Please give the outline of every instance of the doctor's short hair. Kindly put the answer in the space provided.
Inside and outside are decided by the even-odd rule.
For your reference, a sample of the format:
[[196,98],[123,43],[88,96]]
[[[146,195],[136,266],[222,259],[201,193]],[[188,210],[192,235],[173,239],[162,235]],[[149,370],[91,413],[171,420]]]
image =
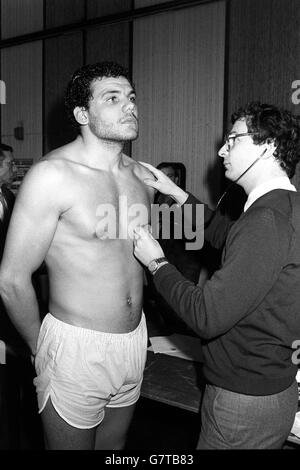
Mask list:
[[287,110],[269,104],[261,103],[257,101],[252,101],[245,106],[240,108],[232,114],[231,119],[232,124],[236,121],[244,118],[249,132],[255,132],[255,135],[252,136],[253,142],[258,145],[265,143],[269,143],[274,142],[276,149],[274,153],[275,158],[279,161],[280,165],[286,172],[289,178],[294,177],[296,165],[300,159],[300,116],[294,114]]

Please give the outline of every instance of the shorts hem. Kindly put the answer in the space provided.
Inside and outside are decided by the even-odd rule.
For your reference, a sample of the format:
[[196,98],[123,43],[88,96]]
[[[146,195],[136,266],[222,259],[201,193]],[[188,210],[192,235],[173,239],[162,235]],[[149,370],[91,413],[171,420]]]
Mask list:
[[53,406],[55,410],[58,414],[66,423],[75,428],[80,429],[91,429],[98,426],[103,421],[105,412],[103,408],[103,415],[99,422],[95,424],[91,425],[87,425],[87,426],[75,424],[70,420],[63,416],[63,413],[59,410],[57,406],[52,399],[50,392],[46,395],[46,399],[43,405],[39,411],[38,410],[39,414],[41,414],[45,407],[49,399],[50,399]]

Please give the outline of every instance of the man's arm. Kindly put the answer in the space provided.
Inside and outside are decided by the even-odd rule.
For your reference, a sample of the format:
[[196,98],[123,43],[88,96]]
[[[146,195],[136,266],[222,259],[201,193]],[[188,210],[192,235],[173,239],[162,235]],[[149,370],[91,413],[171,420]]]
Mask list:
[[12,321],[29,346],[33,354],[35,354],[40,325],[40,318],[37,300],[31,279],[32,274],[41,264],[47,253],[55,232],[60,212],[59,203],[59,183],[61,176],[55,167],[45,160],[32,167],[25,177],[18,194],[9,227],[0,272],[0,293],[9,315]]
[[[194,230],[198,225],[196,219],[197,212],[196,208],[199,204],[204,206],[204,238],[215,248],[219,249],[223,247],[228,233],[231,227],[234,222],[226,216],[222,215],[219,211],[215,211],[209,208],[207,204],[199,201],[196,197],[189,193],[184,191],[162,172],[154,167],[150,164],[142,162],[139,162],[149,170],[157,179],[149,178],[144,179],[144,182],[149,186],[156,189],[163,194],[170,196],[178,205],[182,207],[184,216],[184,223],[191,226]],[[187,210],[188,206],[191,210]]]
[[[227,215],[222,215],[220,211],[210,209],[208,205],[199,201],[196,197],[189,193],[188,192],[188,197],[182,206],[185,223],[190,224],[194,230],[197,226],[197,222],[196,220],[197,214],[196,209],[197,205],[204,205],[204,239],[211,244],[211,246],[217,249],[222,249],[225,243],[229,231],[234,222]],[[186,210],[189,206],[192,210]]]
[[256,309],[274,284],[282,267],[289,245],[289,238],[284,230],[279,231],[274,221],[273,214],[267,210],[253,213],[243,223],[226,246],[226,255],[222,268],[215,272],[203,287],[195,286],[178,273],[174,267],[170,265],[162,266],[154,277],[154,283],[157,290],[186,323],[203,338],[209,339],[225,333],[243,318]]
[[[226,256],[223,266],[207,281],[203,287],[194,284],[183,277],[173,265],[167,264],[159,268],[153,279],[156,289],[181,319],[203,338],[209,339],[225,333],[245,316],[254,311],[269,291],[277,278],[289,247],[289,237],[284,227],[284,221],[280,226],[280,232],[274,221],[273,214],[267,210],[252,212],[250,217],[244,219],[226,247]],[[151,260],[164,256],[157,243],[146,230],[141,227],[136,233],[134,244],[134,254],[146,267]]]

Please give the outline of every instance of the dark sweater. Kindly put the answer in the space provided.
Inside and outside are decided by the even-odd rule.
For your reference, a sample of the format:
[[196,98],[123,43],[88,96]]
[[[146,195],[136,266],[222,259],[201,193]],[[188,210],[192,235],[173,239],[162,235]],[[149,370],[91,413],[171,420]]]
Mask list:
[[[222,266],[202,288],[187,281],[171,264],[163,265],[153,277],[156,288],[177,313],[203,340],[204,365],[203,370],[208,382],[235,392],[252,395],[267,395],[280,392],[290,386],[294,379],[297,371],[297,365],[292,363],[292,342],[300,339],[300,193],[278,189],[269,192],[255,201],[245,213],[233,224],[206,208],[205,219],[207,227],[205,236],[220,246],[226,237],[222,258]],[[190,197],[186,203],[193,202]]]

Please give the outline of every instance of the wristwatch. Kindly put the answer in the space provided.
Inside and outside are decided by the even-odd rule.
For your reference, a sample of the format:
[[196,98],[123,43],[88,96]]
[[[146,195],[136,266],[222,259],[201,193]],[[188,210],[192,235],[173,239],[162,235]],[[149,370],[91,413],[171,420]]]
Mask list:
[[164,264],[168,263],[168,261],[166,257],[163,257],[152,260],[147,267],[151,274],[154,275],[162,264]]

